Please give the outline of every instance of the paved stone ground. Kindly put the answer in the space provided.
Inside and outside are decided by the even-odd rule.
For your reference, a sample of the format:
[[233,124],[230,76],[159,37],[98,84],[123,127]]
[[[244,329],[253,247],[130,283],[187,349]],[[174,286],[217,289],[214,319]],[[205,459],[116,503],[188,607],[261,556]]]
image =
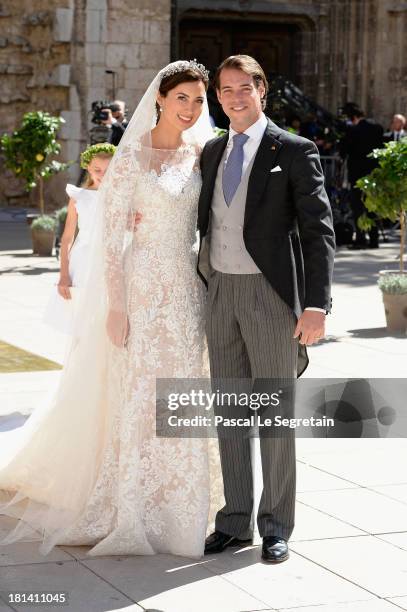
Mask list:
[[[113,610],[164,612],[247,612],[271,610],[304,612],[389,612],[407,609],[407,445],[405,439],[300,439],[297,444],[298,474],[297,520],[291,543],[291,559],[277,567],[260,563],[258,546],[228,551],[196,561],[169,555],[89,558],[84,547],[59,547],[46,557],[39,555],[36,544],[20,543],[0,548],[0,610],[55,610],[55,606],[35,606],[7,603],[9,592],[68,592],[69,604],[61,609],[76,612],[99,612]],[[397,267],[397,245],[389,242],[379,250],[353,253],[343,249],[338,250],[333,294],[335,311],[328,318],[326,340],[310,350],[311,364],[307,372],[308,377],[407,377],[407,338],[387,335],[379,290],[375,286],[378,269]],[[64,339],[41,323],[41,315],[58,272],[56,259],[30,256],[28,231],[19,215],[15,217],[0,212],[0,339],[58,362],[63,358]],[[0,374],[0,428],[16,427],[58,384],[59,371]],[[12,525],[12,519],[0,516],[0,535]]]

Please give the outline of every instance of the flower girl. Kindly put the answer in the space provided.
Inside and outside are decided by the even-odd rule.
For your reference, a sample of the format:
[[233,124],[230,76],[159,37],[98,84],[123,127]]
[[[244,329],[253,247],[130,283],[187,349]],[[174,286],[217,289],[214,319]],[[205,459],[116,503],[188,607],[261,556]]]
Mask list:
[[61,241],[60,259],[61,263],[59,281],[48,303],[44,316],[44,322],[59,331],[68,335],[72,334],[74,308],[77,300],[77,292],[83,284],[86,275],[91,232],[98,203],[98,189],[110,162],[115,152],[116,146],[106,143],[100,143],[88,147],[81,155],[81,167],[87,171],[85,179],[80,188],[68,183],[66,187],[66,191],[69,197],[68,210],[65,226]]

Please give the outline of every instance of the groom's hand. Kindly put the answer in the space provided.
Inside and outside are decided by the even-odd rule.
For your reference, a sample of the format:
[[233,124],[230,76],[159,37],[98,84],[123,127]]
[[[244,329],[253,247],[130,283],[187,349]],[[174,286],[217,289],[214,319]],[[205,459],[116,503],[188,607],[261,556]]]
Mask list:
[[299,343],[308,346],[316,343],[325,336],[325,320],[326,316],[325,313],[306,309],[298,320],[294,334],[294,338],[300,337]]

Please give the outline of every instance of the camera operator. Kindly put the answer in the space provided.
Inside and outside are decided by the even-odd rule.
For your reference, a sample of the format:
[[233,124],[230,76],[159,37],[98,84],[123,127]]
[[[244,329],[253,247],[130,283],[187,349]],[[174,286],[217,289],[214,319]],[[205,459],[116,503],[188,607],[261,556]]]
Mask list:
[[108,139],[108,142],[116,146],[118,145],[123,135],[128,123],[125,117],[126,113],[125,102],[120,100],[116,100],[108,107],[102,109],[102,112],[107,114],[107,119],[100,121],[104,125],[110,127]]

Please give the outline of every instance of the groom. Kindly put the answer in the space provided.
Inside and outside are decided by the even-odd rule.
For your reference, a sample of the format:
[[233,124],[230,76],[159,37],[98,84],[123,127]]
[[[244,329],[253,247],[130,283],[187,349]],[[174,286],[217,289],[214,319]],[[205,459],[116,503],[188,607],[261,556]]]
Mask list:
[[[218,99],[230,121],[230,133],[207,143],[202,153],[201,164],[203,182],[199,205],[198,224],[201,242],[197,269],[208,288],[207,333],[212,379],[294,379],[303,373],[308,364],[306,347],[325,336],[325,315],[331,310],[330,292],[335,246],[331,209],[324,187],[324,181],[317,149],[313,142],[282,130],[263,114],[268,84],[261,66],[250,56],[238,55],[227,58],[216,71],[215,82]],[[295,484],[295,441],[293,437],[261,437],[260,442],[263,477],[263,489],[257,517],[259,532],[263,539],[262,558],[272,564],[288,559],[288,541],[294,526]],[[227,547],[251,541],[250,527],[253,503],[250,439],[236,428],[233,436],[219,439],[226,505],[216,513],[215,532],[206,539],[205,553],[221,552]]]

